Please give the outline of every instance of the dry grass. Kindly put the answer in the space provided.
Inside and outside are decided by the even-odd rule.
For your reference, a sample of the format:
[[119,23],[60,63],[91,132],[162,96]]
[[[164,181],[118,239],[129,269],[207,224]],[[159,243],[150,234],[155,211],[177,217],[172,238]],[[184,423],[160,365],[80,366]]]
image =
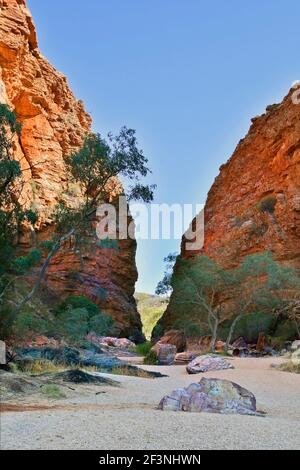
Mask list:
[[21,365],[18,369],[19,371],[28,375],[40,375],[46,373],[56,372],[60,372],[66,370],[67,368],[65,365],[48,360],[44,359],[40,359],[33,361],[27,362]]
[[291,361],[286,363],[285,363],[279,366],[279,369],[282,371],[293,373],[300,374],[300,363],[298,364],[296,364]]
[[109,373],[111,374],[125,376],[130,376],[149,379],[155,378],[149,375],[149,372],[139,368],[133,369],[132,369],[128,367],[119,368],[115,367]]
[[54,399],[59,399],[66,398],[66,395],[64,394],[59,386],[52,384],[48,384],[50,385],[45,385],[42,387],[41,388],[41,393],[45,395],[49,398]]

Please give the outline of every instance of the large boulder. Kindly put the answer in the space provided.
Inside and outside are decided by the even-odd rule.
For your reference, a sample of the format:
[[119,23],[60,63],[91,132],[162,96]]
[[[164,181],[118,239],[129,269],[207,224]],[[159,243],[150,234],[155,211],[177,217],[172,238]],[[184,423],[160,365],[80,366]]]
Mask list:
[[229,369],[233,369],[235,367],[223,357],[219,356],[207,355],[202,356],[198,356],[187,365],[186,369],[189,374],[194,374],[212,371]]
[[154,346],[151,350],[156,354],[158,363],[160,365],[170,365],[174,363],[174,361],[176,354],[177,350],[175,345],[169,344],[162,344],[159,342],[154,345]]
[[186,351],[186,352],[177,353],[175,357],[174,364],[179,365],[187,364],[191,362],[194,358],[195,360],[195,354],[191,352]]
[[183,352],[185,349],[186,344],[186,340],[182,332],[178,330],[168,330],[164,335],[159,341],[160,344],[168,344],[175,345],[177,350],[177,352]]
[[193,383],[186,388],[182,388],[175,390],[169,395],[165,396],[161,401],[158,408],[162,410],[194,412],[205,412],[227,414],[260,415],[264,415],[256,410],[256,398],[250,391],[231,381],[212,378],[202,378],[200,383]]

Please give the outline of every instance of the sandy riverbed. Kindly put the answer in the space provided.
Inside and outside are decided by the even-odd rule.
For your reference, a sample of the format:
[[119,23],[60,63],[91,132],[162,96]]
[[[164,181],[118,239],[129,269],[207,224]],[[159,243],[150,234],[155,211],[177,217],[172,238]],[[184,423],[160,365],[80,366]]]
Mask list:
[[3,412],[1,416],[1,449],[97,449],[102,450],[125,449],[164,449],[168,450],[183,449],[199,450],[204,449],[300,449],[300,375],[281,372],[270,368],[270,364],[280,361],[273,359],[237,359],[232,359],[236,369],[203,374],[212,377],[225,378],[236,382],[252,391],[257,396],[258,408],[267,412],[267,417],[233,416],[202,413],[161,412],[155,409],[162,396],[179,387],[186,386],[192,382],[199,381],[202,375],[188,376],[182,366],[160,367],[144,367],[153,370],[157,370],[170,376],[155,380],[121,376],[116,378],[122,383],[120,388],[102,388],[107,392],[96,395],[98,389],[90,386],[86,388],[82,387],[74,395],[53,404],[59,404],[59,408],[20,412]]

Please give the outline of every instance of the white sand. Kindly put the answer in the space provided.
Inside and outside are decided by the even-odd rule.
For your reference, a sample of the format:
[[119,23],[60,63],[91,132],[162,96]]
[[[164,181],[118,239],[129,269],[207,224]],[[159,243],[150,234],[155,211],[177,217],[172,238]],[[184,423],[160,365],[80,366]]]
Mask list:
[[[3,413],[1,417],[1,449],[97,449],[101,450],[126,449],[164,449],[168,450],[235,449],[300,449],[300,375],[281,372],[270,368],[270,364],[279,361],[272,359],[233,359],[235,369],[191,376],[187,375],[183,366],[162,367],[146,367],[168,374],[168,378],[151,380],[129,377],[117,377],[122,383],[121,388],[105,388],[106,394],[95,395],[95,388],[83,388],[71,399],[61,400],[60,405],[75,404],[74,408],[40,411]],[[229,379],[247,388],[257,396],[258,408],[267,412],[267,418],[258,417],[201,413],[163,412],[155,409],[162,396],[177,388],[199,380],[203,375]]]

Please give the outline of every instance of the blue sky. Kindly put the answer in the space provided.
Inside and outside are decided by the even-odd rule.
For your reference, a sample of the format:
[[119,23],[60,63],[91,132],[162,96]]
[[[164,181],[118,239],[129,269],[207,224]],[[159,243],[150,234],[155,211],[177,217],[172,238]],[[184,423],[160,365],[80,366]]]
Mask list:
[[[152,179],[158,186],[155,203],[203,203],[221,164],[229,158],[239,140],[248,130],[251,117],[262,113],[267,105],[280,101],[294,81],[300,79],[300,36],[299,32],[300,4],[299,0],[211,0],[42,0],[27,0],[37,27],[40,49],[56,68],[66,74],[76,96],[83,100],[94,121],[94,129],[102,133],[117,132],[123,124],[136,129],[140,144],[149,159],[153,172]],[[164,255],[179,250],[179,240],[139,242],[137,261],[139,270],[137,290],[151,293],[162,276]]]

